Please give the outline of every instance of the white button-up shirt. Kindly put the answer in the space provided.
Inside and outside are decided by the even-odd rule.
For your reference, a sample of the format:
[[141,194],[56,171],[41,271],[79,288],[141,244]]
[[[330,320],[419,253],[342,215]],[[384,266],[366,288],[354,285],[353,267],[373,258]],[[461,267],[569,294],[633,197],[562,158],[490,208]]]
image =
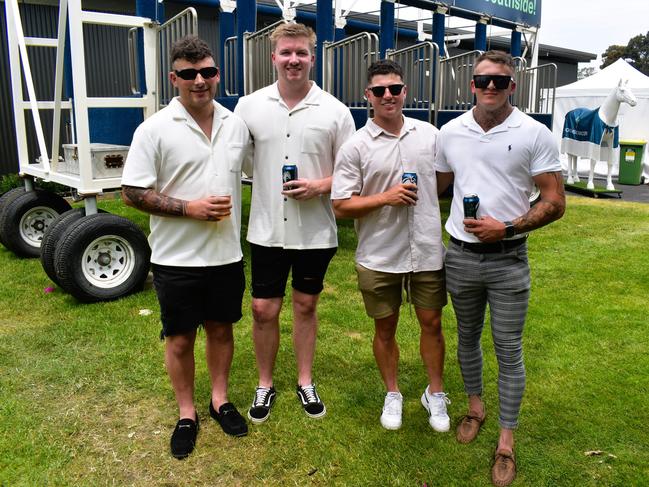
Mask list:
[[268,247],[282,247],[288,249],[307,249],[330,248],[337,246],[337,228],[329,195],[321,195],[308,200],[299,201],[282,195],[282,165],[297,165],[299,179],[323,179],[332,175],[336,153],[344,141],[352,135],[355,129],[350,110],[334,97],[323,91],[314,83],[307,95],[300,103],[290,110],[282,99],[275,83],[239,100],[235,111],[246,123],[255,144],[251,175],[246,167],[245,172],[253,177],[252,198],[247,240],[252,243]]
[[151,262],[162,265],[175,266],[193,266],[197,267],[223,265],[241,260],[242,256],[240,241],[241,203],[241,172],[242,162],[250,148],[250,139],[248,131],[243,121],[226,108],[215,102],[211,137],[208,138],[178,100],[174,98],[167,107],[148,118],[135,131],[122,176],[122,185],[153,189],[167,196],[192,201],[212,194],[212,187],[230,187],[232,205],[231,216],[218,222],[197,220],[186,217],[151,215],[149,243],[152,249]]
[[434,157],[438,130],[430,124],[405,117],[399,137],[388,133],[371,120],[341,147],[337,157],[332,188],[332,200],[348,199],[353,195],[367,196],[384,192],[402,181],[403,172],[416,172],[418,180],[417,187],[418,200],[416,206],[384,206],[356,220],[355,225],[358,236],[356,259],[358,264],[375,271],[401,273],[439,270],[443,267],[444,249],[441,234],[441,222],[434,165]]

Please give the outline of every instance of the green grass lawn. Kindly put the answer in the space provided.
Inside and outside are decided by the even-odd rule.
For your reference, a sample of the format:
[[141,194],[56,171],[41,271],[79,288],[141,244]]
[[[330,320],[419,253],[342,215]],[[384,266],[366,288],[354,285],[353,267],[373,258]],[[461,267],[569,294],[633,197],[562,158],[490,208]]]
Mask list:
[[[498,435],[496,365],[488,326],[484,332],[487,423],[474,444],[458,445],[453,433],[434,433],[418,400],[427,381],[418,353],[418,328],[414,315],[404,306],[398,336],[401,349],[400,384],[404,399],[403,428],[398,431],[385,431],[378,422],[385,392],[371,352],[372,323],[366,315],[356,285],[353,258],[356,241],[351,220],[340,222],[340,248],[330,267],[320,306],[320,327],[314,376],[329,413],[320,421],[304,416],[294,392],[296,377],[291,341],[291,310],[287,305],[282,315],[280,347],[274,380],[279,396],[268,423],[250,428],[249,436],[237,439],[226,437],[207,412],[210,394],[201,336],[197,342],[196,400],[202,424],[196,451],[186,461],[173,460],[168,451],[169,436],[177,418],[175,402],[163,364],[163,344],[159,339],[158,305],[152,289],[116,302],[81,305],[60,290],[44,293],[50,283],[37,260],[21,260],[0,246],[0,485],[163,485],[344,485],[473,486],[490,485],[490,463]],[[649,205],[570,197],[564,219],[532,234],[529,245],[534,289],[525,334],[527,385],[517,436],[518,486],[649,485],[649,438],[645,405],[649,396],[649,251]],[[250,295],[245,296],[243,321],[236,325],[236,347],[230,386],[230,399],[243,411],[249,406],[257,379],[251,338]],[[451,305],[445,309],[443,323],[447,344],[445,387],[452,401],[448,409],[454,424],[465,411],[463,387],[456,359],[456,330]],[[119,200],[106,200],[100,207],[130,217],[146,229],[148,217],[124,207]],[[154,310],[150,316],[140,316],[141,309]],[[584,453],[597,450],[602,454],[589,456]]]

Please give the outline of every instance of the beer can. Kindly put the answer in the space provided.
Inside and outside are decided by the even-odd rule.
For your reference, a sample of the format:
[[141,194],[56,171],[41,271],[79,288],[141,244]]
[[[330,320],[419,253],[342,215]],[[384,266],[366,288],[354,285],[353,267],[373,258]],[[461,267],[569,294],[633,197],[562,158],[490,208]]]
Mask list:
[[284,183],[298,179],[298,170],[296,165],[283,165],[282,170],[282,183]]
[[468,194],[463,196],[464,218],[470,218],[477,219],[477,213],[479,206],[479,198],[477,194]]
[[417,174],[414,172],[404,172],[402,176],[402,184],[407,184],[409,183],[417,185]]

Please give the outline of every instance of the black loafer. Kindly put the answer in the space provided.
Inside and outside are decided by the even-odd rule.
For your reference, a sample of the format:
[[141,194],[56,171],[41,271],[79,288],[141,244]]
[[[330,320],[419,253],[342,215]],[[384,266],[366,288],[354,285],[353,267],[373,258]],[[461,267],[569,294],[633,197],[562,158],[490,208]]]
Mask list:
[[248,427],[246,422],[233,404],[229,402],[222,405],[217,413],[210,400],[209,409],[211,417],[217,421],[226,434],[237,437],[246,436],[248,432]]
[[199,422],[197,414],[195,421],[189,418],[183,418],[178,421],[171,437],[170,443],[172,456],[173,456],[177,459],[185,459],[194,449],[199,428]]

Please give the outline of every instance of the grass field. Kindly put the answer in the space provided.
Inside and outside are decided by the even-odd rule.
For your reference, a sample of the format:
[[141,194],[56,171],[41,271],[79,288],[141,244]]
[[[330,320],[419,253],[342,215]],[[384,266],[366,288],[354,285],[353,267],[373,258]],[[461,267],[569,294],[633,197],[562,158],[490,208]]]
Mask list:
[[[372,324],[366,316],[356,286],[353,257],[356,242],[351,221],[340,222],[340,249],[330,268],[320,307],[320,328],[314,376],[329,413],[321,420],[309,420],[302,412],[294,393],[295,369],[290,336],[290,307],[282,312],[281,341],[274,381],[279,395],[270,420],[239,439],[226,437],[208,414],[209,384],[200,336],[197,348],[196,398],[201,424],[196,452],[185,461],[174,460],[168,452],[169,434],[176,420],[176,406],[163,365],[163,344],[159,339],[158,305],[152,289],[116,302],[80,305],[59,289],[46,293],[50,283],[37,260],[23,260],[0,248],[0,485],[97,485],[337,485],[490,486],[490,464],[498,433],[497,416],[496,365],[488,327],[484,333],[487,422],[478,439],[471,445],[458,445],[452,433],[438,434],[430,428],[419,398],[427,380],[418,354],[418,328],[413,315],[404,306],[398,336],[401,347],[400,384],[404,399],[404,419],[401,431],[385,431],[379,423],[384,391],[371,351]],[[649,303],[649,205],[571,197],[564,219],[532,234],[529,244],[533,289],[525,336],[527,387],[517,434],[518,485],[542,486],[649,485],[649,440],[645,408],[649,394]],[[247,294],[243,321],[236,325],[236,345],[229,398],[245,412],[257,383]],[[447,345],[445,387],[452,401],[448,409],[454,423],[465,411],[463,387],[456,359],[456,332],[452,307],[446,307],[443,322]],[[129,216],[146,229],[147,217],[124,207],[117,199],[102,203],[104,209]],[[150,316],[140,316],[141,309],[154,310]]]

